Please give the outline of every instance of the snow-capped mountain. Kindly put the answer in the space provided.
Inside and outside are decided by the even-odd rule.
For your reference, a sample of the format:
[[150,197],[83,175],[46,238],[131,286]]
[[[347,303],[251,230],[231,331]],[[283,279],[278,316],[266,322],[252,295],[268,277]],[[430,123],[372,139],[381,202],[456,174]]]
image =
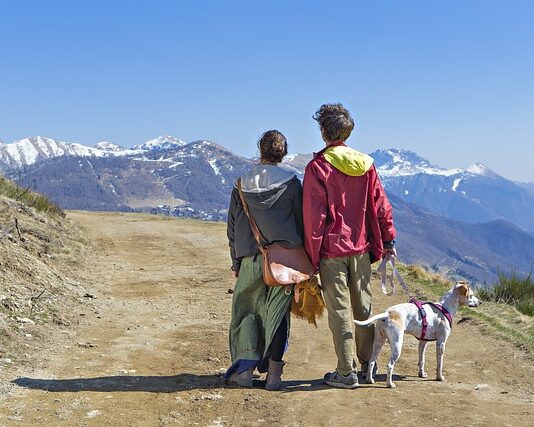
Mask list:
[[178,138],[168,135],[164,135],[150,140],[141,145],[135,146],[134,149],[153,151],[156,150],[167,150],[182,147],[188,144]]
[[203,140],[186,143],[174,137],[164,136],[149,141],[133,149],[127,149],[108,142],[98,143],[95,148],[86,147],[76,155],[66,152],[24,163],[24,167],[11,168],[8,175],[24,186],[28,186],[47,195],[64,208],[76,209],[109,210],[156,209],[171,210],[176,207],[216,213],[209,218],[224,217],[233,184],[239,175],[250,165],[251,161],[235,155],[214,142]]
[[30,166],[38,162],[58,157],[67,156],[92,157],[121,156],[125,156],[138,154],[144,150],[126,149],[117,145],[107,142],[100,142],[94,147],[90,147],[77,143],[59,141],[54,139],[40,136],[29,137],[9,144],[0,144],[0,171],[8,171]]
[[94,157],[119,156],[132,156],[141,154],[145,152],[164,151],[182,147],[188,144],[176,137],[165,135],[152,139],[130,149],[105,141],[97,143],[94,147],[90,147],[77,143],[59,141],[54,139],[40,136],[30,137],[8,144],[4,144],[0,142],[0,171],[7,171],[29,166],[41,161],[53,158],[65,156]]
[[116,144],[110,142],[102,141],[103,142],[99,142],[94,146],[99,150],[110,152],[119,153],[127,151],[127,149],[123,147]]
[[84,145],[67,143],[44,137],[37,136],[23,139],[10,144],[0,144],[0,170],[7,169],[18,168],[31,165],[39,161],[58,156],[69,155],[87,156],[99,150]]
[[[501,176],[483,164],[477,163],[467,168],[444,168],[436,165],[412,151],[394,148],[377,150],[370,154],[374,159],[375,166],[387,191],[400,197],[407,202],[413,203],[442,216],[456,220],[474,223],[503,219],[512,222],[524,230],[534,235],[534,184],[518,184]],[[300,154],[286,157],[285,166],[302,174],[305,165],[305,159],[311,159],[311,155]]]
[[391,176],[407,176],[422,173],[432,175],[436,175],[449,176],[460,172],[460,169],[445,169],[432,164],[427,160],[421,157],[412,151],[399,149],[390,149],[386,150],[377,150],[371,154],[375,162],[375,166],[382,177]]
[[409,176],[419,174],[450,176],[462,174],[467,174],[483,176],[501,177],[499,175],[481,163],[474,164],[465,169],[457,168],[447,169],[432,164],[426,159],[411,151],[400,149],[392,148],[385,150],[377,150],[371,154],[375,162],[375,166],[381,177],[385,178],[391,176],[395,177],[404,176]]
[[295,173],[302,181],[304,172],[306,166],[313,157],[313,154],[302,154],[289,154],[284,158],[282,163],[282,167]]
[[467,168],[446,169],[432,164],[427,160],[410,151],[397,149],[376,150],[371,155],[375,160],[375,165],[384,185],[388,191],[396,194],[408,202],[414,203],[435,213],[457,220],[473,223],[504,219],[509,221],[530,232],[534,230],[534,195],[514,182],[503,177],[479,162]]

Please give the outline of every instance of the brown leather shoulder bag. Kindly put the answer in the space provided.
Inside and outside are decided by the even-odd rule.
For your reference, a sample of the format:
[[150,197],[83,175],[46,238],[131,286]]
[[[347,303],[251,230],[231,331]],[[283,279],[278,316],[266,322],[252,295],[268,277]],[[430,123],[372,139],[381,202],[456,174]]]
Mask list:
[[238,179],[237,185],[243,209],[249,220],[251,228],[260,252],[263,256],[263,278],[265,283],[270,286],[281,286],[303,282],[309,279],[313,276],[313,268],[308,256],[303,247],[293,248],[287,248],[275,242],[267,245],[262,244],[267,241],[262,235],[253,217],[250,212],[241,187],[241,179]]

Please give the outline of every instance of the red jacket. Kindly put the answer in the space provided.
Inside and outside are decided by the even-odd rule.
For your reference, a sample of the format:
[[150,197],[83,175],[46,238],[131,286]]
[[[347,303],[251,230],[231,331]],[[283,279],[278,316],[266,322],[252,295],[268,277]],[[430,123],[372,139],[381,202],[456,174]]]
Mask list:
[[336,142],[317,153],[306,167],[303,184],[303,211],[305,248],[317,272],[321,258],[331,258],[348,256],[370,252],[372,262],[382,258],[383,252],[383,243],[392,241],[396,234],[393,222],[392,209],[379,179],[371,157],[350,148],[342,142]]

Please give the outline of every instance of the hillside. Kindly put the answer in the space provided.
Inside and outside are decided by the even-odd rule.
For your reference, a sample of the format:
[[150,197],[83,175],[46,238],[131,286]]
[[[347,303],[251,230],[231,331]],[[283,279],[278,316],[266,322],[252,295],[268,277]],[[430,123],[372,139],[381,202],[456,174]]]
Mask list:
[[[172,425],[324,425],[352,426],[356,417],[361,425],[411,425],[432,422],[441,425],[499,425],[528,426],[534,424],[534,375],[531,354],[517,348],[507,340],[495,337],[478,316],[488,315],[483,304],[474,315],[469,312],[458,313],[445,353],[445,382],[432,381],[431,376],[435,366],[434,344],[430,343],[427,355],[429,379],[417,378],[417,340],[406,336],[401,358],[395,369],[396,390],[384,388],[387,345],[380,359],[376,383],[353,391],[328,388],[321,383],[323,374],[334,367],[334,351],[326,319],[321,319],[317,329],[294,318],[284,377],[284,391],[267,393],[258,379],[253,389],[226,388],[221,375],[230,364],[227,337],[233,284],[224,224],[127,213],[101,213],[71,212],[68,217],[84,228],[92,244],[87,253],[91,276],[87,291],[94,296],[90,307],[73,306],[72,314],[80,319],[74,331],[56,335],[47,350],[30,354],[33,364],[25,367],[13,366],[3,373],[10,386],[8,394],[0,395],[0,425]],[[423,298],[441,292],[441,288],[414,269],[403,271],[413,293]],[[378,312],[391,304],[407,300],[405,295],[387,297],[381,294],[378,282],[374,280],[374,310]],[[515,317],[515,323],[528,324],[526,319]]]
[[[10,182],[0,177],[0,371],[8,365],[26,366],[30,362],[26,353],[42,347],[51,329],[68,327],[78,319],[69,311],[78,304],[83,294],[79,281],[78,268],[84,256],[85,240],[78,227],[73,225],[63,212],[41,196],[16,187]],[[1,393],[5,384],[0,384]]]
[[395,224],[398,231],[397,244],[400,258],[403,262],[428,266],[432,270],[452,277],[457,276],[480,283],[493,284],[499,272],[508,273],[515,270],[519,275],[528,275],[534,266],[534,237],[508,221],[498,220],[475,224],[452,220],[428,211],[414,204],[408,203],[398,196],[390,193],[389,197],[394,209]]
[[135,209],[146,210],[164,205],[171,207],[189,207],[197,211],[215,212],[227,209],[229,197],[233,184],[241,172],[250,166],[250,161],[235,155],[216,144],[208,141],[198,141],[187,144],[169,143],[169,138],[150,141],[123,155],[79,156],[74,155],[53,157],[20,169],[12,170],[10,174],[21,186],[27,186],[46,195],[66,209],[126,211]]

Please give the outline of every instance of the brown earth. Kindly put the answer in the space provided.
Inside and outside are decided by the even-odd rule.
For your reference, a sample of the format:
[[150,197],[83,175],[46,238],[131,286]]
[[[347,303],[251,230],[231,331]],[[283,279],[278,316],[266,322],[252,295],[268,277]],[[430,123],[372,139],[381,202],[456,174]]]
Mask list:
[[[284,391],[265,392],[259,379],[254,389],[225,388],[221,373],[230,365],[227,338],[233,281],[230,273],[224,225],[135,214],[71,212],[69,216],[84,227],[93,246],[88,251],[83,290],[91,296],[88,303],[73,306],[70,314],[79,318],[78,326],[56,326],[47,338],[46,348],[31,356],[31,362],[10,367],[4,374],[9,386],[0,401],[0,425],[90,425],[105,426],[128,425],[336,425],[534,425],[534,381],[532,359],[510,344],[483,333],[475,320],[458,316],[445,353],[445,382],[418,379],[416,339],[412,337],[405,338],[404,351],[396,368],[396,389],[385,389],[384,372],[380,369],[377,383],[354,390],[339,390],[323,386],[321,378],[335,363],[331,337],[325,321],[316,329],[299,320],[293,320],[290,346],[286,361]],[[384,297],[375,283],[375,311],[402,300],[404,296]],[[430,374],[435,368],[434,345],[428,351],[427,369]],[[384,368],[388,351],[386,347],[378,363]]]

